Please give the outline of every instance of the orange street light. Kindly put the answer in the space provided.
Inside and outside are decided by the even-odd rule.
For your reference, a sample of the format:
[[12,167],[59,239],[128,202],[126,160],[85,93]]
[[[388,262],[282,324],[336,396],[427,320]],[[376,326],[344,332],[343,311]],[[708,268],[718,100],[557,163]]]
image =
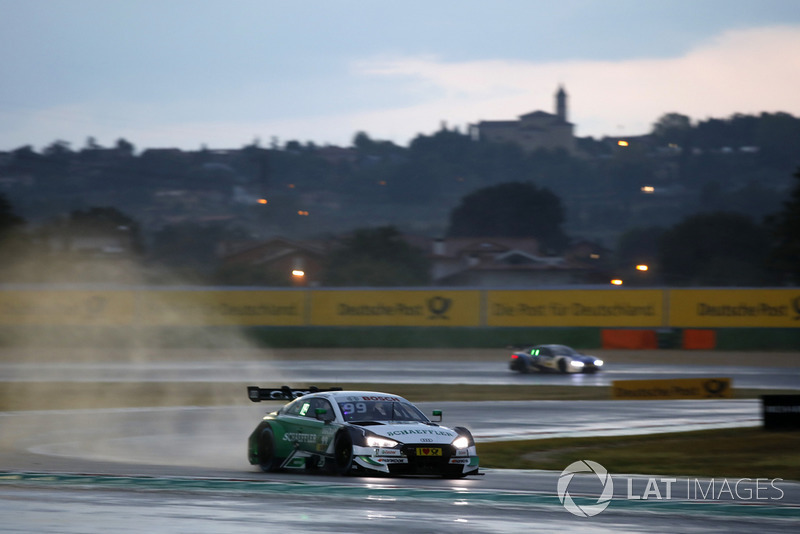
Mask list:
[[268,203],[267,199],[261,198],[257,200],[257,203],[264,205],[266,205]]
[[629,146],[629,142],[624,140],[619,140],[617,144],[621,147],[625,147]]
[[619,279],[612,279],[610,282],[612,285],[619,286],[623,285],[623,280]]
[[649,266],[644,264],[638,264],[640,265],[636,265],[636,270],[643,272],[645,272],[649,270]]

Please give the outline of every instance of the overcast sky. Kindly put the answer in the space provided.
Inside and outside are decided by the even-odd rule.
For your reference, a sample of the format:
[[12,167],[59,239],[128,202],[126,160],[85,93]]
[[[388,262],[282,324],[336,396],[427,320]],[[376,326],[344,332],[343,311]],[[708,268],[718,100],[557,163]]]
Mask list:
[[485,120],[511,120],[534,110],[554,111],[554,93],[562,83],[569,96],[569,116],[579,136],[615,136],[647,133],[662,114],[676,111],[698,120],[781,110],[800,117],[800,1],[793,0],[293,0],[0,0],[0,151],[31,144],[38,150],[58,139],[80,150],[91,135],[104,147],[123,137],[138,147],[239,148],[259,139],[262,145],[292,140],[349,147],[356,132],[403,145],[419,134],[432,134],[445,122],[452,129]]

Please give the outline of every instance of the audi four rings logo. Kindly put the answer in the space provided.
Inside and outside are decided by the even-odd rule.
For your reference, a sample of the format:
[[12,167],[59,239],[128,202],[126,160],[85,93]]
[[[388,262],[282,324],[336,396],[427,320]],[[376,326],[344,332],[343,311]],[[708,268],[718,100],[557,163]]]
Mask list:
[[[589,517],[597,515],[607,508],[613,496],[613,482],[611,477],[603,466],[598,463],[588,460],[580,460],[569,465],[560,475],[557,486],[557,493],[560,501],[568,512],[580,517]],[[569,492],[570,483],[576,473],[592,473],[597,476],[603,487],[602,491],[595,504],[580,505],[575,502]]]

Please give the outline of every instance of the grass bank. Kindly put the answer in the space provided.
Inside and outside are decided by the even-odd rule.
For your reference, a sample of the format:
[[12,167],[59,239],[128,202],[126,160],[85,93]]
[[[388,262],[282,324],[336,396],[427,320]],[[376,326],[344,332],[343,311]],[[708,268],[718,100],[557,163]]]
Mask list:
[[499,468],[562,470],[574,461],[587,459],[598,462],[612,474],[639,474],[743,478],[781,478],[785,480],[800,480],[800,432],[770,432],[758,427],[751,427],[637,436],[570,438],[484,443],[479,444],[481,466]]

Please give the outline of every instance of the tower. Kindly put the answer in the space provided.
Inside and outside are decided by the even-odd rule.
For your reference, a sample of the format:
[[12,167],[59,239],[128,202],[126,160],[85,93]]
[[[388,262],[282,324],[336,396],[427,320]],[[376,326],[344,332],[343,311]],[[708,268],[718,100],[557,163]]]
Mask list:
[[560,86],[555,96],[556,104],[556,114],[559,119],[564,122],[567,122],[567,95],[563,87],[564,86]]

